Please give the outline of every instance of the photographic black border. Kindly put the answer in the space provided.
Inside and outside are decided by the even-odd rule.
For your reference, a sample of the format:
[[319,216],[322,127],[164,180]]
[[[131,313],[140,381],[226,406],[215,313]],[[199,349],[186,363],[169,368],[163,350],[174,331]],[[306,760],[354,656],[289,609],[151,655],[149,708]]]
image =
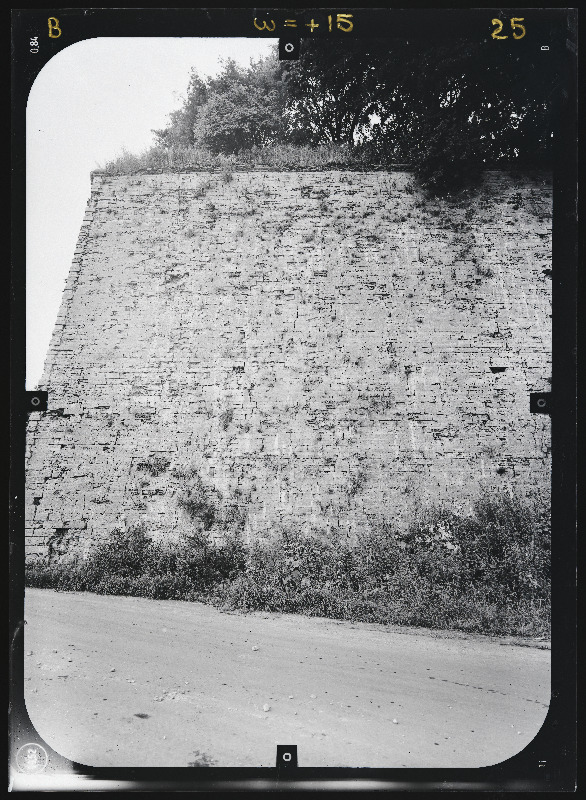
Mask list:
[[[575,791],[576,774],[576,454],[577,450],[576,349],[578,234],[577,217],[577,11],[573,9],[467,9],[445,8],[401,10],[333,7],[331,13],[353,13],[356,36],[448,36],[466,31],[472,36],[489,36],[491,19],[498,15],[531,17],[549,36],[550,55],[561,76],[554,101],[556,125],[553,173],[552,388],[555,406],[552,419],[552,696],[545,723],[532,742],[517,755],[497,765],[475,769],[439,768],[427,769],[299,768],[280,771],[274,768],[100,768],[74,764],[46,746],[50,763],[37,790],[116,791],[263,791],[278,790],[495,791]],[[26,157],[26,102],[35,78],[50,59],[71,44],[94,37],[221,37],[278,38],[279,32],[260,32],[253,27],[252,18],[284,17],[285,6],[278,9],[227,8],[223,9],[12,9],[12,250],[10,351],[10,535],[9,543],[10,705],[9,724],[11,769],[18,748],[29,740],[42,741],[29,720],[23,697],[24,581],[24,468],[26,412],[25,403]],[[47,17],[59,18],[62,35],[56,39],[47,38]],[[42,45],[37,55],[29,53],[29,38],[42,33]],[[317,7],[313,12],[323,14],[327,9]],[[71,782],[72,771],[80,780]]]

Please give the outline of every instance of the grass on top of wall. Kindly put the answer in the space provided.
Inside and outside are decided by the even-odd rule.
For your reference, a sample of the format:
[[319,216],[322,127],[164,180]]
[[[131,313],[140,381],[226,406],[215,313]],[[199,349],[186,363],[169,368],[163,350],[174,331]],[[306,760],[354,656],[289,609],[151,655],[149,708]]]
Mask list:
[[431,510],[414,520],[406,533],[399,533],[391,524],[382,524],[363,533],[354,545],[288,530],[278,531],[272,538],[245,545],[238,534],[229,534],[222,544],[212,544],[202,535],[192,535],[175,544],[151,540],[144,527],[113,533],[107,540],[95,545],[86,559],[57,562],[35,561],[27,565],[27,586],[161,599],[197,600],[232,609],[286,612],[348,620],[450,629],[495,635],[548,636],[550,631],[550,532],[547,512],[528,508],[515,501],[504,497],[479,500],[472,516],[463,516],[444,509]]
[[351,149],[346,145],[333,144],[317,146],[301,146],[280,144],[261,148],[257,147],[247,150],[242,150],[236,155],[215,154],[203,148],[189,147],[165,148],[161,146],[154,146],[138,156],[125,151],[116,158],[106,163],[102,169],[109,174],[126,174],[148,170],[175,171],[200,169],[205,170],[221,170],[228,176],[230,168],[248,169],[252,168],[283,169],[293,170],[310,169],[357,168],[375,166],[364,153]]

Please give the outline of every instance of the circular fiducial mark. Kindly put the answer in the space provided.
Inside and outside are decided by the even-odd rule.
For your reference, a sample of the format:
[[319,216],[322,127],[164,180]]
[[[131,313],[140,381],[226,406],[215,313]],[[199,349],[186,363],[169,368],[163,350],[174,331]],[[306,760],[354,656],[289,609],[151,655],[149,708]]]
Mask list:
[[19,748],[16,755],[16,762],[18,769],[22,772],[29,774],[33,774],[41,772],[46,768],[48,761],[48,756],[46,750],[40,745],[36,743],[27,743]]
[[38,406],[40,403],[40,398],[35,396],[36,397],[31,398],[31,405],[36,406]]
[[284,45],[284,48],[287,53],[289,53],[293,52],[294,48],[294,46],[293,44],[289,42]]
[[546,406],[546,400],[542,398],[541,398],[537,400],[537,406],[540,408],[545,408]]

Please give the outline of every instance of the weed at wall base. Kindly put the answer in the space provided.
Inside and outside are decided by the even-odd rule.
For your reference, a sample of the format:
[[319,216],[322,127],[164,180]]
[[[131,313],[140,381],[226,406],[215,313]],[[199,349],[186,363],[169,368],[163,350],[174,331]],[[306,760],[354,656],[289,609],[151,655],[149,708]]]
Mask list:
[[533,636],[550,634],[550,596],[549,517],[547,511],[530,509],[505,496],[479,500],[473,516],[463,517],[445,509],[432,509],[420,514],[406,533],[400,533],[387,523],[363,532],[354,546],[289,530],[278,531],[270,540],[245,545],[238,531],[226,534],[221,544],[213,544],[202,534],[185,537],[177,543],[152,541],[143,525],[125,532],[115,531],[108,539],[94,547],[86,559],[72,559],[66,562],[33,561],[26,566],[27,586],[161,599],[196,600],[243,611],[259,610],[327,617],[336,619],[459,630],[483,634]]

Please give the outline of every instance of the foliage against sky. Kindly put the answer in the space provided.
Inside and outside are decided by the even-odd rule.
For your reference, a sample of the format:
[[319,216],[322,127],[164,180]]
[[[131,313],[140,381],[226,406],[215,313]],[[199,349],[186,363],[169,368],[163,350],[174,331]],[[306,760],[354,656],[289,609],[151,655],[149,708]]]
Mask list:
[[446,165],[494,163],[504,159],[538,160],[546,164],[552,150],[552,98],[557,77],[543,59],[517,55],[519,51],[490,48],[463,39],[435,44],[376,39],[344,41],[304,40],[298,61],[279,61],[276,53],[243,69],[228,59],[219,75],[203,80],[193,71],[183,107],[171,115],[169,127],[155,132],[159,145],[199,146],[223,154],[275,144],[345,144],[368,153],[376,162],[406,161],[432,176],[439,161]]

